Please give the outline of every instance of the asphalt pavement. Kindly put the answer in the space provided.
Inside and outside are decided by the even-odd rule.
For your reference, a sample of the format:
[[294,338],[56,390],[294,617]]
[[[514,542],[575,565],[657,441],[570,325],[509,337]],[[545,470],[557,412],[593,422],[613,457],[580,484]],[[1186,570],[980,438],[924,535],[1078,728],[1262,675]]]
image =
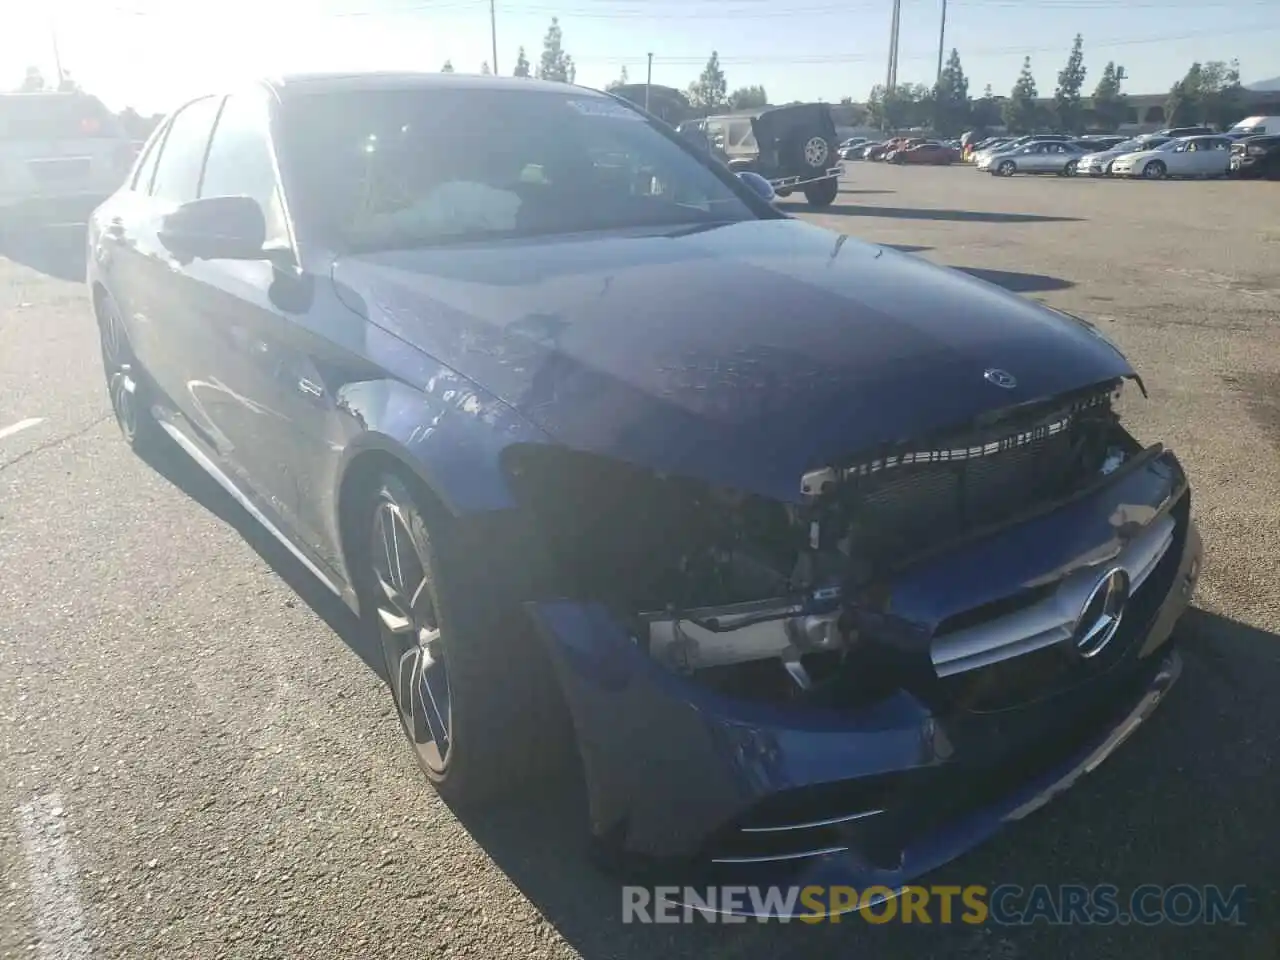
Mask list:
[[572,957],[650,960],[684,955],[739,960],[857,956],[1020,959],[1280,956],[1280,830],[1277,826],[1280,662],[1280,191],[1266,183],[1157,183],[987,177],[968,169],[905,169],[853,163],[836,207],[808,218],[833,229],[947,264],[1096,321],[1137,363],[1151,398],[1127,397],[1124,414],[1140,437],[1173,445],[1189,468],[1209,557],[1196,605],[1181,629],[1187,670],[1168,702],[1111,759],[1062,798],[929,879],[950,884],[1215,884],[1250,888],[1243,927],[872,925],[853,917],[834,925],[648,926],[622,924],[620,890],[586,862],[578,786],[569,779],[462,823],[419,777],[352,618],[209,481],[176,453],[146,464],[124,446],[109,415],[95,333],[83,287],[83,229],[63,226],[0,244],[0,958],[209,958]]

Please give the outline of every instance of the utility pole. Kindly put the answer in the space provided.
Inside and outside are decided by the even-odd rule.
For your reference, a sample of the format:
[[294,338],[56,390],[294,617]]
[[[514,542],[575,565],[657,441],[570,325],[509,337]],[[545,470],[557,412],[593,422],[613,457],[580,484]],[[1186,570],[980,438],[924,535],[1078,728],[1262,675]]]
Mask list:
[[941,18],[938,50],[937,71],[937,77],[936,84],[940,86],[943,67],[943,62],[945,39],[947,4],[947,0],[941,0]]
[[496,77],[499,73],[497,55],[496,21],[495,0],[490,0],[491,37],[492,53],[492,72]]
[[51,15],[50,20],[50,32],[57,79],[56,84],[56,89],[61,89],[63,81],[64,75],[60,53],[56,21]]
[[891,25],[889,59],[885,87],[885,97],[892,95],[896,88],[898,62],[901,0],[894,0]]
[[652,82],[652,76],[653,54],[651,51],[647,56],[648,63],[645,90],[645,95],[644,107],[647,113],[650,107],[650,90]]

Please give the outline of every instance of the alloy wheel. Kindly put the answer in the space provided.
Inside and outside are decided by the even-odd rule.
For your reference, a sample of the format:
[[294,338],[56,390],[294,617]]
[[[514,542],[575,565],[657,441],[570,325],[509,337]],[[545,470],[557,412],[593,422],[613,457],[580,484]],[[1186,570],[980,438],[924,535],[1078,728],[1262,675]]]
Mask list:
[[806,144],[804,150],[804,157],[807,165],[815,168],[821,166],[826,162],[829,151],[826,141],[820,137],[813,137]]
[[1011,161],[1004,161],[999,165],[998,172],[1003,176],[1012,176],[1015,171],[1015,164]]
[[429,565],[399,504],[384,493],[375,510],[372,527],[370,553],[376,592],[376,616],[388,677],[403,728],[412,743],[422,765],[435,774],[445,773],[452,741],[451,689],[433,593]]
[[1143,168],[1142,177],[1149,179],[1159,179],[1163,177],[1165,172],[1164,166],[1157,161],[1148,164]]
[[118,425],[127,442],[133,443],[138,434],[140,414],[137,384],[133,377],[131,355],[121,319],[113,303],[107,301],[100,307],[100,346],[111,406]]

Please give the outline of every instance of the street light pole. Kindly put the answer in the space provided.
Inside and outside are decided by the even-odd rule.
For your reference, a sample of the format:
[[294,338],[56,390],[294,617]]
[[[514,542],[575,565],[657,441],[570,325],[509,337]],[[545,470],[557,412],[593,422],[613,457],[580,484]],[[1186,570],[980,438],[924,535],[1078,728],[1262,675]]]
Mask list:
[[644,107],[647,113],[650,107],[650,91],[652,80],[653,53],[651,52],[646,55],[648,63],[645,90],[645,96]]
[[54,58],[57,77],[57,88],[61,90],[64,74],[60,53],[56,21],[51,15],[50,20],[50,32],[52,44],[52,50]]
[[947,0],[941,0],[941,18],[939,40],[937,66],[937,76],[936,83],[940,86],[943,66],[947,5]]
[[499,72],[497,58],[496,19],[495,4],[495,0],[490,0],[491,37],[492,53],[492,72],[496,77]]

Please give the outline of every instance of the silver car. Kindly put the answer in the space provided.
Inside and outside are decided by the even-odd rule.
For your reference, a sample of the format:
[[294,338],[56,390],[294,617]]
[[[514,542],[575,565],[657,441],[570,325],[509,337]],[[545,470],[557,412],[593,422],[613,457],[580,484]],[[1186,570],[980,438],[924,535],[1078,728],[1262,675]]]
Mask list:
[[1091,176],[1109,176],[1112,172],[1112,165],[1118,158],[1133,153],[1154,149],[1168,142],[1172,138],[1152,135],[1127,140],[1105,151],[1089,153],[1080,158],[1077,169],[1079,173]]
[[1191,136],[1172,140],[1156,148],[1127,154],[1114,161],[1112,171],[1114,176],[1160,179],[1167,177],[1223,177],[1229,174],[1232,139],[1221,135]]
[[1009,151],[983,157],[978,163],[977,168],[999,176],[1012,176],[1017,173],[1051,173],[1062,175],[1072,174],[1084,153],[1082,149],[1069,142],[1053,141],[1039,141],[1029,143]]

